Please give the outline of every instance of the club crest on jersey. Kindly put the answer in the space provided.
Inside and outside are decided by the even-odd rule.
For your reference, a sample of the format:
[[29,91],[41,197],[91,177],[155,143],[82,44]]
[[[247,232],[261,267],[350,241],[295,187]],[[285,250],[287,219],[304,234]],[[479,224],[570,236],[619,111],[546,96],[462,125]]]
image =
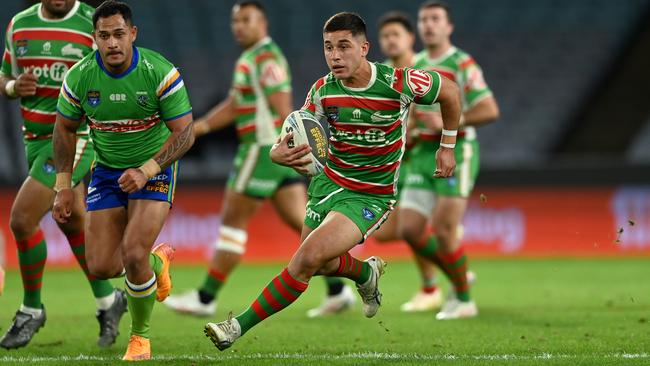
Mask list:
[[100,96],[100,92],[96,90],[89,90],[87,94],[87,100],[88,104],[92,107],[95,107],[99,105],[101,101]]
[[421,97],[425,95],[429,92],[431,88],[433,83],[432,78],[430,74],[424,71],[416,69],[408,69],[406,73],[406,78],[407,84],[409,88],[415,96]]
[[362,210],[362,214],[363,218],[370,221],[376,218],[376,215],[369,209],[364,207]]
[[337,122],[339,119],[339,110],[337,106],[328,106],[326,109],[326,115],[329,122]]
[[24,56],[26,53],[27,55],[28,47],[28,40],[17,40],[16,43],[17,56]]
[[52,174],[56,173],[56,171],[53,159],[51,158],[50,157],[43,165],[43,171],[47,174]]
[[138,104],[144,107],[147,103],[148,101],[148,97],[147,92],[139,91],[137,92],[136,93],[137,97],[136,99]]

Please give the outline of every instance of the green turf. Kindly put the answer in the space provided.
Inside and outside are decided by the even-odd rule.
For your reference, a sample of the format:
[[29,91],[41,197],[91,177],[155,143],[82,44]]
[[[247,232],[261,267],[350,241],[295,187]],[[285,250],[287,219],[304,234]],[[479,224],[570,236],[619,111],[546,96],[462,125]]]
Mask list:
[[[307,309],[318,304],[324,291],[323,280],[316,278],[307,292],[287,310],[270,318],[252,330],[229,350],[219,353],[203,335],[202,330],[206,320],[177,315],[160,305],[155,309],[152,330],[152,348],[156,364],[269,365],[273,364],[348,365],[371,364],[511,365],[650,365],[650,286],[648,261],[644,259],[614,259],[606,260],[478,260],[471,263],[479,278],[473,293],[479,305],[480,315],[477,319],[442,322],[436,321],[433,314],[402,314],[398,306],[411,296],[418,284],[414,268],[410,263],[391,263],[381,283],[385,304],[374,319],[364,318],[358,305],[354,310],[336,317],[308,320],[304,315]],[[129,316],[125,317],[117,344],[112,349],[100,350],[94,346],[98,328],[93,315],[94,305],[89,288],[80,273],[73,271],[47,271],[43,298],[48,312],[48,323],[27,348],[8,352],[0,349],[0,363],[9,364],[22,360],[27,363],[64,364],[68,360],[85,360],[83,364],[106,364],[121,357],[127,341]],[[231,278],[222,295],[216,320],[223,320],[231,309],[236,313],[244,309],[270,279],[283,268],[277,265],[244,265]],[[0,327],[5,331],[19,303],[21,294],[18,272],[8,272],[5,295],[0,298]],[[200,268],[180,267],[173,271],[176,289],[184,289],[201,282],[203,273]]]

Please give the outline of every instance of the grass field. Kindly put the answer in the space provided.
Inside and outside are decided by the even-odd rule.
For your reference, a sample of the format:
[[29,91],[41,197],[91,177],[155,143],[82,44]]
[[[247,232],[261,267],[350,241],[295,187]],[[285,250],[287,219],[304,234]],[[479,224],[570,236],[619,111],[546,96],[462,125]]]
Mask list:
[[[613,259],[601,260],[475,260],[471,267],[479,276],[473,293],[479,305],[480,315],[477,319],[442,322],[436,321],[432,313],[406,314],[399,312],[399,305],[410,297],[419,283],[413,266],[405,262],[390,263],[381,285],[385,304],[374,319],[363,318],[359,307],[340,316],[313,320],[306,319],[305,310],[318,304],[324,291],[324,282],[316,277],[307,293],[287,310],[271,318],[252,330],[229,350],[220,353],[203,335],[202,330],[206,320],[176,315],[161,305],[155,309],[152,328],[152,349],[155,357],[154,364],[285,365],[431,364],[458,365],[650,365],[650,265],[646,259]],[[44,300],[48,313],[47,324],[27,348],[11,351],[0,350],[0,364],[61,364],[77,361],[87,364],[118,363],[127,343],[129,316],[125,316],[117,344],[112,349],[100,350],[94,344],[98,328],[93,315],[94,305],[89,289],[78,271],[46,271]],[[244,309],[271,277],[281,270],[281,264],[269,265],[243,265],[233,276],[221,296],[217,319],[222,321],[231,309],[236,313]],[[0,298],[0,331],[5,332],[20,301],[21,292],[18,272],[8,272],[6,295]],[[174,270],[175,289],[184,289],[198,283],[203,274],[201,268],[179,267]]]

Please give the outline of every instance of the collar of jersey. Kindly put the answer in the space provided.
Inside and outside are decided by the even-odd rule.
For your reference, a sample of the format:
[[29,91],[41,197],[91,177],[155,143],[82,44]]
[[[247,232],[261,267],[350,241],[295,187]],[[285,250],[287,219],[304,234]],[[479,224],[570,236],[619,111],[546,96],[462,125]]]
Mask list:
[[434,59],[430,58],[426,49],[424,51],[428,62],[434,64],[438,64],[440,63],[456,52],[456,47],[452,45],[445,53],[438,57]]
[[118,74],[114,74],[108,71],[105,67],[101,58],[99,51],[96,51],[95,57],[98,64],[103,71],[110,77],[118,79],[128,75],[137,65],[139,60],[139,52],[137,47],[133,46],[133,54],[131,63],[128,69],[122,73]]
[[45,21],[43,22],[55,23],[64,21],[69,19],[76,13],[80,6],[80,2],[79,1],[75,1],[75,3],[71,9],[63,18],[57,19],[48,19],[43,16],[42,11],[42,4],[39,4],[37,13],[40,20]]

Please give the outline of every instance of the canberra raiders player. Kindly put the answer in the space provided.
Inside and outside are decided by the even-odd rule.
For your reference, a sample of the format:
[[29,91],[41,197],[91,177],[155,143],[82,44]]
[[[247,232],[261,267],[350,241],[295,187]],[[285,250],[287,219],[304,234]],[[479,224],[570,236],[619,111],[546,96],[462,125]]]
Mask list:
[[[248,224],[265,199],[269,199],[284,222],[299,233],[301,229],[306,206],[306,190],[303,180],[294,170],[274,164],[269,157],[271,146],[276,142],[281,123],[292,110],[290,69],[280,48],[268,35],[268,22],[263,6],[256,1],[245,0],[233,6],[231,25],[234,38],[245,49],[236,64],[230,96],[194,124],[195,134],[199,136],[225,127],[235,121],[239,139],[239,146],[234,165],[226,190],[222,214],[222,223],[209,270],[200,288],[166,299],[165,304],[178,312],[201,316],[215,315],[216,299],[227,278],[239,263],[246,249]],[[327,297],[321,306],[308,312],[308,316],[318,316],[342,311],[352,305],[356,298],[351,288],[344,286],[339,278],[327,278],[329,287]]]
[[[313,177],[308,190],[309,198],[300,246],[287,267],[273,279],[246,311],[235,317],[219,323],[207,323],[205,333],[220,350],[225,349],[259,322],[290,305],[305,291],[311,278],[316,275],[331,275],[349,278],[355,282],[363,302],[363,312],[368,318],[375,315],[381,303],[378,281],[384,270],[384,262],[376,256],[360,262],[348,252],[362,242],[387,218],[395,201],[397,179],[405,144],[406,127],[404,123],[411,103],[430,104],[437,102],[441,105],[445,130],[435,163],[429,174],[442,178],[452,176],[455,166],[454,149],[460,113],[459,91],[455,83],[441,77],[438,73],[409,69],[396,69],[385,65],[368,62],[366,58],[369,48],[364,21],[355,13],[339,13],[330,18],[325,25],[323,31],[325,57],[331,73],[317,81],[310,90],[303,109],[318,118],[327,118],[331,134],[327,162],[323,173]],[[305,165],[311,158],[303,156],[310,150],[307,145],[289,149],[288,142],[293,135],[289,134],[270,150],[273,161],[293,168],[300,172],[307,172]]]
[[152,248],[172,205],[178,170],[178,159],[191,147],[193,139],[191,107],[182,78],[177,69],[157,52],[133,46],[138,31],[132,22],[131,10],[125,3],[108,1],[98,7],[93,16],[94,36],[98,48],[70,69],[64,81],[58,103],[58,113],[54,130],[55,165],[57,169],[53,215],[58,222],[68,222],[76,193],[71,189],[76,133],[83,116],[87,118],[96,153],[96,164],[93,170],[87,198],[87,241],[86,254],[90,272],[101,278],[115,277],[124,273],[131,323],[131,335],[124,360],[150,359],[151,355],[149,336],[151,315],[155,301],[163,301],[172,289],[169,268],[173,255],[172,247],[164,243]]
[[[444,180],[434,179],[429,176],[425,167],[434,163],[433,151],[438,150],[443,120],[439,106],[418,106],[414,115],[418,132],[418,143],[411,152],[409,168],[405,171],[405,187],[402,193],[400,218],[401,236],[410,243],[420,256],[431,256],[453,284],[454,291],[437,315],[438,320],[476,316],[478,312],[476,305],[470,298],[467,260],[459,239],[460,224],[467,207],[467,199],[473,188],[479,169],[479,154],[475,126],[485,124],[498,118],[498,106],[483,77],[482,71],[471,56],[452,45],[450,41],[453,25],[448,5],[438,1],[429,1],[420,6],[418,17],[418,28],[425,50],[418,54],[414,67],[424,70],[434,70],[460,85],[463,110],[456,151],[457,166],[453,179]],[[431,217],[435,230],[435,235],[426,235],[426,224]]]
[[[41,301],[41,290],[47,253],[47,246],[39,224],[44,215],[52,208],[54,198],[55,170],[53,160],[52,136],[56,113],[57,100],[64,75],[75,63],[93,50],[92,25],[91,17],[94,9],[78,1],[70,0],[60,1],[44,0],[13,17],[7,29],[4,55],[0,72],[0,92],[8,98],[20,98],[20,108],[23,119],[23,134],[29,170],[29,174],[18,192],[11,211],[10,226],[18,247],[18,256],[24,292],[22,305],[16,314],[12,325],[0,340],[0,346],[6,348],[17,348],[27,345],[36,332],[45,324],[46,317],[45,308]],[[74,134],[71,184],[76,193],[75,201],[71,203],[71,217],[66,223],[59,223],[59,227],[65,235],[77,260],[87,276],[97,304],[97,318],[100,324],[100,336],[96,344],[105,347],[113,344],[118,333],[119,320],[126,309],[126,299],[123,292],[115,289],[108,281],[97,278],[88,272],[85,256],[84,219],[84,185],[82,180],[89,170],[94,154],[93,147],[89,140],[86,123],[80,123]]]

